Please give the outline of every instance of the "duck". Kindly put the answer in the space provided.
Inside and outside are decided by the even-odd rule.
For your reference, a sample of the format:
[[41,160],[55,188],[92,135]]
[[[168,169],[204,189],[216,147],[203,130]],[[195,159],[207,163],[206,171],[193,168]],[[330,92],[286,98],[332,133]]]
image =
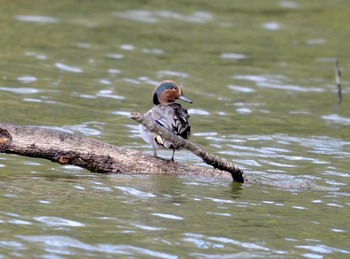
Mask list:
[[[172,80],[165,80],[158,83],[152,94],[152,98],[154,106],[144,114],[144,117],[163,127],[177,135],[185,139],[189,139],[191,134],[191,127],[188,120],[190,117],[186,108],[184,108],[181,104],[176,102],[177,99],[192,104],[192,101],[184,96],[181,85]],[[158,157],[157,150],[163,149],[172,150],[173,152],[170,161],[174,161],[174,155],[176,150],[181,150],[183,146],[177,146],[141,125],[139,127],[140,134],[143,140],[154,148],[154,157]]]

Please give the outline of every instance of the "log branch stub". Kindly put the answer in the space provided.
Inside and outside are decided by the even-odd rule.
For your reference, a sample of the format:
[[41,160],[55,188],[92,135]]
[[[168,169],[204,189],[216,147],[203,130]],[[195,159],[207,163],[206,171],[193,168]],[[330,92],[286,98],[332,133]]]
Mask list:
[[192,142],[176,135],[169,131],[163,127],[152,122],[148,120],[141,114],[137,112],[132,112],[130,118],[136,121],[141,124],[149,130],[172,142],[176,146],[182,146],[186,149],[192,152],[199,157],[207,164],[212,166],[217,169],[230,173],[234,181],[243,183],[244,181],[243,175],[243,171],[234,164],[227,160],[211,154],[204,150],[200,145],[192,143]]
[[342,101],[342,89],[340,80],[342,73],[340,67],[339,62],[340,61],[336,60],[335,69],[335,75],[337,88],[338,92],[338,96],[337,101],[339,105]]

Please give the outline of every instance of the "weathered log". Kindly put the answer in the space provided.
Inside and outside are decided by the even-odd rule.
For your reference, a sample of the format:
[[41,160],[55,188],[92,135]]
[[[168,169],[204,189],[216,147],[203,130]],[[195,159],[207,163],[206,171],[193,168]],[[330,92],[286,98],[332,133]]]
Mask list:
[[231,175],[226,172],[209,168],[179,163],[153,157],[152,155],[139,151],[120,147],[61,131],[51,129],[47,127],[29,126],[24,126],[4,123],[0,123],[0,153],[8,153],[31,157],[47,159],[64,165],[67,164],[78,166],[86,169],[92,172],[104,173],[143,174],[154,174],[158,175],[162,174],[213,177],[228,179],[232,179]]
[[202,158],[203,162],[216,168],[230,173],[234,181],[239,182],[244,182],[243,175],[243,171],[234,164],[230,162],[225,159],[215,156],[209,153],[200,146],[200,145],[192,143],[192,142],[174,134],[168,130],[161,126],[152,122],[153,121],[146,120],[144,116],[139,113],[133,112],[130,117],[141,124],[149,130],[159,135],[163,138],[169,140],[177,146],[182,146],[186,149],[189,150],[201,158]]
[[[79,136],[62,131],[51,129],[47,127],[27,126],[23,126],[12,124],[0,123],[0,153],[8,153],[31,157],[47,159],[64,165],[69,164],[79,166],[92,172],[103,173],[138,174],[161,175],[180,175],[221,178],[227,180],[232,180],[231,174],[227,172],[210,168],[179,163],[157,158],[152,155],[139,151],[107,144],[96,140]],[[264,177],[255,177],[251,175],[245,175],[244,179],[245,183],[251,183],[268,185],[283,188],[324,190],[329,191],[329,188],[318,186],[308,180],[300,181],[278,179],[264,179]]]

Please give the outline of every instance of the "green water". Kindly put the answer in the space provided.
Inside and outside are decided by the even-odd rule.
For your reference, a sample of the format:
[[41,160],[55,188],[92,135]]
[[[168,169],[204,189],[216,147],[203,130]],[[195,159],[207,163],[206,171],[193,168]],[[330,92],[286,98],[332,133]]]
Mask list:
[[[347,258],[350,253],[349,195],[350,115],[348,74],[350,29],[350,2],[343,0],[295,1],[280,0],[215,1],[0,1],[0,66],[1,122],[54,127],[117,145],[153,153],[139,136],[137,124],[127,117],[133,111],[145,112],[152,106],[151,93],[158,81],[169,79],[180,81],[187,97],[193,100],[193,104],[185,104],[191,114],[192,140],[213,153],[231,160],[238,164],[250,178],[268,182],[272,185],[246,184],[242,185],[217,179],[159,176],[133,176],[92,174],[79,168],[58,165],[42,160],[3,154],[0,158],[0,258],[208,258]],[[338,105],[334,74],[335,62],[338,58],[342,71],[343,102]],[[200,163],[199,159],[185,151],[175,153],[175,160],[186,163]],[[299,186],[303,188],[283,188],[283,186]]]

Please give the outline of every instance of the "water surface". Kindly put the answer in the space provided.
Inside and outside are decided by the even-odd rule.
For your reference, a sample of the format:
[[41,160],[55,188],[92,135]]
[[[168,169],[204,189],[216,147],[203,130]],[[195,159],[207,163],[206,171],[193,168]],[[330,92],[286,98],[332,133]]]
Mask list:
[[[1,11],[0,65],[1,69],[0,85],[2,122],[46,126],[93,138],[113,144],[153,153],[152,149],[140,139],[136,124],[128,118],[130,111],[146,112],[151,106],[151,93],[159,80],[172,79],[181,82],[186,96],[194,101],[193,105],[185,104],[191,114],[192,140],[213,153],[238,163],[248,177],[268,184],[238,184],[216,179],[165,176],[107,175],[92,174],[76,167],[57,165],[47,161],[4,154],[0,156],[1,249],[0,258],[78,258],[87,257],[110,258],[118,257],[173,258],[251,258],[258,257],[295,258],[347,258],[350,253],[349,195],[350,120],[348,68],[349,16],[349,2],[344,0],[296,1],[200,1],[189,4],[185,1],[164,3],[131,1],[93,2],[63,1],[55,2],[42,0],[34,3],[3,1]],[[343,103],[337,103],[334,69],[337,58],[342,69]],[[200,160],[186,151],[176,152],[175,159],[182,162],[200,164]]]

